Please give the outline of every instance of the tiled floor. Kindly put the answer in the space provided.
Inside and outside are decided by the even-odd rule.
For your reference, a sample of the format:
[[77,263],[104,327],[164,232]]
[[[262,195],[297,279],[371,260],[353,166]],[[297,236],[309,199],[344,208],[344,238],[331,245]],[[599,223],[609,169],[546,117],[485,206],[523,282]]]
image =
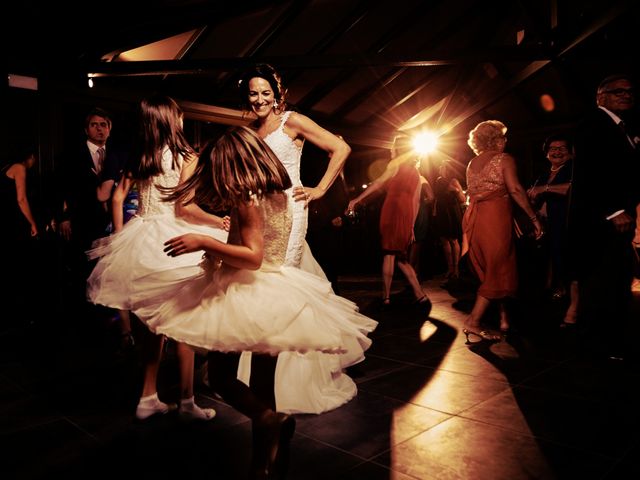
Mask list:
[[[528,479],[639,479],[640,425],[637,390],[640,372],[632,367],[584,360],[576,355],[572,333],[558,329],[559,309],[541,299],[526,299],[517,305],[517,333],[502,343],[466,345],[460,328],[473,295],[463,289],[454,297],[434,280],[425,283],[434,305],[428,320],[410,305],[399,284],[390,309],[381,311],[378,301],[380,287],[377,276],[342,278],[342,295],[357,301],[365,313],[381,321],[366,361],[352,372],[359,386],[359,395],[347,405],[323,415],[298,415],[288,479]],[[60,330],[51,318],[51,324],[5,330],[0,338],[0,476],[4,478],[191,478],[244,479],[250,457],[250,426],[248,420],[215,398],[204,385],[198,385],[198,402],[216,407],[217,419],[207,424],[183,423],[173,415],[136,424],[132,416],[140,386],[140,367],[137,353],[127,357],[115,355],[105,333],[84,331],[81,326]],[[163,365],[162,392],[167,399],[176,396],[175,358],[170,351]]]

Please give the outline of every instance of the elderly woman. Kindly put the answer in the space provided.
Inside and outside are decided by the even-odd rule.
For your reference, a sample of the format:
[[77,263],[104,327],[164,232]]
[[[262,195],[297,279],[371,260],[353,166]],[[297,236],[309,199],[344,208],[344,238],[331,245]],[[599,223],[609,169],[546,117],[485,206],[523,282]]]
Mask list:
[[496,341],[502,337],[481,328],[481,318],[492,301],[498,301],[500,305],[500,331],[506,334],[510,326],[508,314],[504,304],[504,300],[515,295],[517,288],[517,278],[516,261],[513,233],[512,199],[523,209],[533,223],[536,238],[540,238],[543,232],[541,224],[529,202],[526,192],[518,180],[515,159],[505,152],[507,126],[496,120],[489,120],[479,123],[469,134],[468,144],[476,155],[470,162],[467,168],[467,184],[470,203],[463,218],[463,241],[462,254],[469,253],[469,259],[480,281],[480,285],[474,306],[464,325],[464,333],[469,344],[469,336],[477,337],[481,340]]
[[571,302],[561,326],[571,325],[576,323],[578,289],[576,280],[572,279],[567,267],[567,255],[568,251],[567,232],[568,197],[572,179],[573,145],[569,137],[563,134],[555,134],[548,137],[543,144],[543,150],[549,162],[549,170],[542,174],[528,191],[529,197],[534,205],[539,206],[540,215],[546,219],[547,232],[550,251],[550,285],[553,290],[553,299],[561,299],[570,291]]

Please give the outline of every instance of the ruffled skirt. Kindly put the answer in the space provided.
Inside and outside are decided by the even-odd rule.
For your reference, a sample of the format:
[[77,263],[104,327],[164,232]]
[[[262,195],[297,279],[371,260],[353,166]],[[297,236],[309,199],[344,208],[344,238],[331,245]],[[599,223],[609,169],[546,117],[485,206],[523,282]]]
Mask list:
[[90,259],[100,258],[88,279],[87,288],[87,297],[91,302],[114,308],[134,311],[141,305],[166,300],[186,280],[200,274],[202,270],[199,264],[202,259],[203,251],[195,252],[176,257],[169,257],[164,251],[164,242],[174,237],[187,233],[200,233],[209,235],[225,243],[228,233],[223,230],[207,226],[190,224],[171,215],[157,215],[146,217],[134,216],[119,233],[97,240],[87,254]]
[[281,352],[322,352],[334,354],[364,352],[372,342],[366,335],[377,326],[376,322],[360,314],[355,303],[334,294],[328,282],[293,267],[271,267],[267,265],[256,271],[223,268],[210,277],[205,272],[183,283],[162,303],[151,302],[133,311],[153,331],[200,349],[227,352],[249,351],[276,355]]

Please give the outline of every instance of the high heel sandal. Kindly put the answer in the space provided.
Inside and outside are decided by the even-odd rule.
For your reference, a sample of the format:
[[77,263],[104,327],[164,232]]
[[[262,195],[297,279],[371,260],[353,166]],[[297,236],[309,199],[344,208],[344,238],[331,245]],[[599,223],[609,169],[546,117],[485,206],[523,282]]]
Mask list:
[[[485,330],[477,331],[471,330],[467,328],[463,328],[463,332],[466,338],[466,344],[480,343],[483,341],[493,342],[497,342],[501,340],[501,335],[494,334]],[[469,338],[471,336],[475,336],[480,338],[480,340],[476,342],[472,342]]]
[[389,310],[391,306],[390,297],[384,297],[382,300],[381,309],[384,310]]

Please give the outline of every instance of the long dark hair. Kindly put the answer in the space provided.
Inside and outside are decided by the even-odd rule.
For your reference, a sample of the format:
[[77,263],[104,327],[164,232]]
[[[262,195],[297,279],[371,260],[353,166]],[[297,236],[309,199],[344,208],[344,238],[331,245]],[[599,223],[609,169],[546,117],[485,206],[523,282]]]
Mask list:
[[162,95],[153,95],[141,101],[139,110],[140,128],[140,136],[137,155],[138,163],[130,168],[133,177],[137,179],[145,179],[163,173],[162,164],[162,154],[165,148],[169,148],[173,157],[172,169],[176,169],[179,156],[185,157],[195,155],[195,152],[185,137],[182,124],[183,112],[173,98]]
[[[285,168],[265,142],[250,127],[232,127],[214,143],[207,144],[199,158],[194,174],[171,193],[167,200],[186,203],[194,203],[206,206],[214,211],[225,211],[241,203],[248,203],[255,198],[260,199],[269,194],[284,191],[292,185]],[[188,198],[193,191],[193,198]]]

